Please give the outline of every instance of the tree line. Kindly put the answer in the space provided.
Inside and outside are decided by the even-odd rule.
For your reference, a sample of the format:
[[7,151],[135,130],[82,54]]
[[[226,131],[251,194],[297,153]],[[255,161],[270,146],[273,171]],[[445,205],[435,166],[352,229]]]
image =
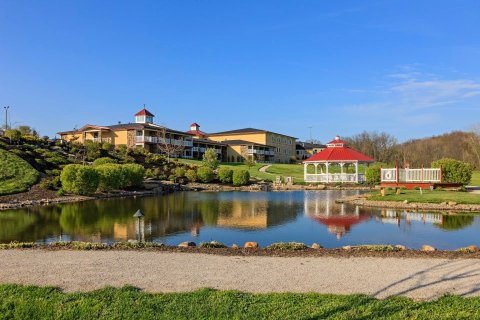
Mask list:
[[371,132],[365,131],[359,134],[344,139],[349,142],[349,146],[375,159],[376,161],[391,165],[397,164],[403,167],[413,167],[430,166],[432,162],[444,158],[449,158],[469,163],[476,168],[480,168],[480,125],[467,132],[463,131],[453,131],[453,132],[421,139],[412,139],[401,143],[392,135],[385,132]]

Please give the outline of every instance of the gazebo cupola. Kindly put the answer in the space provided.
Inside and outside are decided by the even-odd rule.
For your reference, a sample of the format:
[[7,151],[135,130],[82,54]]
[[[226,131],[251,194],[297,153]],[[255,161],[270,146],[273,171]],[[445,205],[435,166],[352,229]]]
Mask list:
[[153,121],[154,115],[145,108],[145,104],[143,108],[143,109],[135,114],[135,123],[153,123]]
[[365,181],[365,175],[359,172],[359,164],[367,165],[375,161],[372,158],[348,147],[348,143],[342,139],[337,135],[335,139],[326,144],[327,148],[316,154],[304,161],[304,178],[305,182],[321,182],[323,183],[338,182],[356,183]]

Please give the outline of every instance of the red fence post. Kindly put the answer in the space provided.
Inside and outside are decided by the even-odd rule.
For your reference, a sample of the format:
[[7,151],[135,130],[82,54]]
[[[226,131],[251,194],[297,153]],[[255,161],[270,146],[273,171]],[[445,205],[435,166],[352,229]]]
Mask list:
[[396,182],[398,185],[399,181],[399,168],[397,163],[396,168]]

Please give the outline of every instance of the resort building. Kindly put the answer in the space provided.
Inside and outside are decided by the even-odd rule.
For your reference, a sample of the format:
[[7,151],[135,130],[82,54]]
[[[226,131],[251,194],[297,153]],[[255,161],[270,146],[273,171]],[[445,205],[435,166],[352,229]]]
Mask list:
[[214,149],[218,155],[219,160],[223,162],[243,162],[246,158],[257,162],[276,163],[289,163],[296,159],[295,142],[296,138],[264,130],[250,128],[210,134],[201,131],[199,123],[192,123],[189,130],[185,132],[171,129],[154,123],[155,116],[145,107],[134,115],[135,121],[131,123],[104,126],[88,124],[76,130],[59,132],[61,139],[66,141],[77,142],[83,144],[87,141],[102,143],[109,143],[115,146],[124,145],[130,148],[140,147],[154,153],[167,154],[172,157],[179,157],[193,159],[202,159],[206,149]]
[[252,128],[241,129],[208,134],[209,139],[221,142],[226,144],[230,147],[227,154],[228,161],[233,162],[239,162],[238,160],[249,158],[255,161],[261,162],[282,163],[290,163],[296,160],[296,138],[282,134],[276,133],[270,131]]
[[296,144],[296,153],[297,159],[298,161],[302,161],[307,159],[313,155],[324,150],[326,147],[326,145],[297,141]]
[[131,123],[103,126],[87,124],[78,130],[59,132],[61,139],[67,141],[74,141],[82,144],[88,141],[103,143],[110,143],[115,146],[124,145],[130,148],[141,147],[151,152],[162,154],[169,153],[172,157],[195,158],[202,158],[203,154],[207,148],[214,148],[219,155],[220,160],[226,159],[226,145],[213,141],[201,139],[196,139],[192,134],[168,128],[154,123],[154,115],[144,108],[135,114],[135,122]]

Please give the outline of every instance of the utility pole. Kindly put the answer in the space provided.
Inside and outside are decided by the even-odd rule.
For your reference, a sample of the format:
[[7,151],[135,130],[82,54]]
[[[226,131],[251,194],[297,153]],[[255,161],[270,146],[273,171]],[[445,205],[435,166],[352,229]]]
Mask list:
[[8,111],[10,107],[11,106],[6,106],[5,108],[4,106],[5,112],[5,130],[9,129],[8,128]]
[[310,131],[310,141],[312,141],[312,128],[314,127],[310,126],[308,127]]

